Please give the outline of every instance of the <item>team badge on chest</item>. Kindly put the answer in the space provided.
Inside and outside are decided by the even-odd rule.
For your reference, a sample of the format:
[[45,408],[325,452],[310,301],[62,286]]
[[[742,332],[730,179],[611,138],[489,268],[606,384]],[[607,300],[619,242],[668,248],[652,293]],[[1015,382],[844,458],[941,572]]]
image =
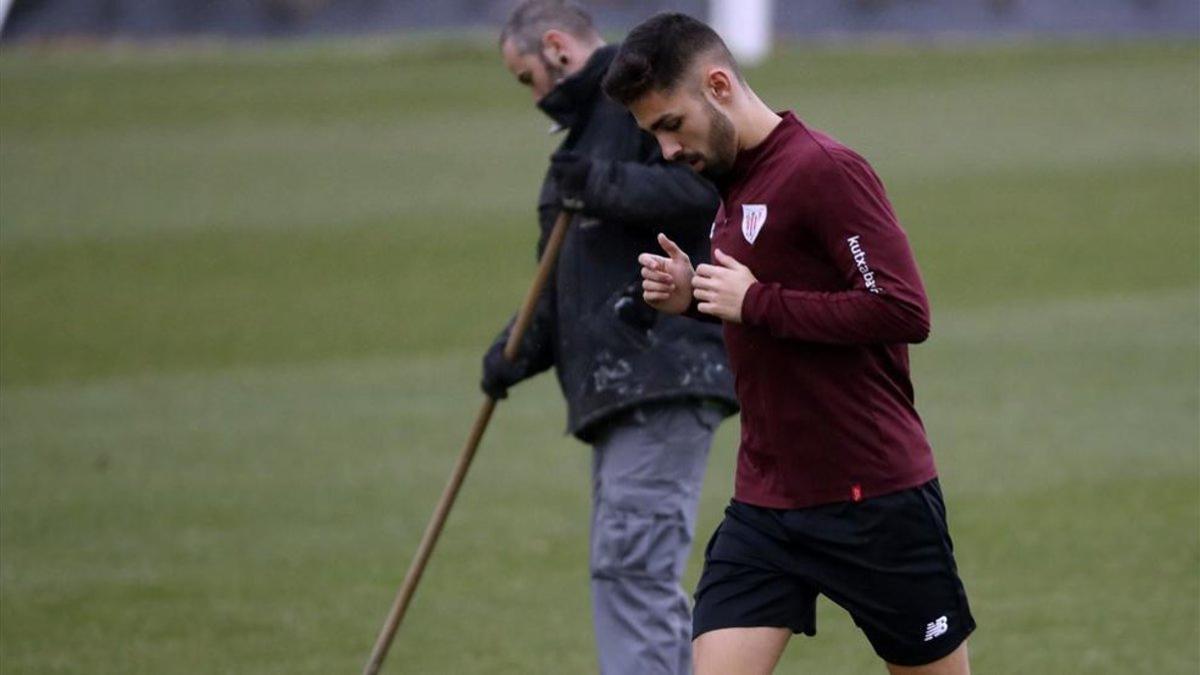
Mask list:
[[742,233],[746,241],[752,246],[765,225],[767,217],[767,206],[764,204],[743,204]]

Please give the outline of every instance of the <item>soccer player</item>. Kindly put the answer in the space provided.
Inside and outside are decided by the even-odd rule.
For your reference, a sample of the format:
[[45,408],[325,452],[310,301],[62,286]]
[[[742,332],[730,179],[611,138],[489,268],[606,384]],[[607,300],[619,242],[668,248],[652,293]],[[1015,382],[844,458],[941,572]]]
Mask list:
[[696,675],[771,673],[792,633],[815,634],[815,601],[820,593],[847,610],[892,673],[967,674],[966,639],[975,626],[957,570],[935,466],[921,421],[915,410],[906,344],[925,341],[929,330],[928,304],[912,253],[876,174],[861,156],[787,112],[775,113],[748,86],[724,43],[708,26],[682,14],[662,14],[642,23],[627,36],[602,85],[610,97],[628,107],[641,127],[655,134],[664,157],[686,164],[716,181],[724,203],[710,234],[714,263],[692,266],[688,255],[666,236],[657,237],[666,255],[641,254],[644,299],[662,312],[722,321],[740,405],[742,429],[734,496],[708,546],[692,612]]
[[513,79],[530,90],[538,109],[553,119],[562,136],[537,200],[541,252],[555,218],[564,207],[578,213],[566,235],[556,267],[514,364],[502,357],[507,328],[484,357],[482,387],[492,398],[504,398],[509,387],[554,366],[567,404],[569,432],[592,447],[590,570],[594,629],[601,674],[608,675],[682,675],[691,670],[691,626],[688,598],[680,583],[693,538],[697,506],[712,436],[721,420],[736,410],[731,374],[718,327],[658,314],[642,300],[637,253],[653,246],[661,223],[686,251],[707,257],[707,234],[720,200],[713,186],[686,167],[664,161],[651,135],[640,130],[629,112],[603,95],[599,84],[617,50],[605,44],[586,13],[575,5],[555,0],[526,0],[515,7],[500,37],[501,56]]

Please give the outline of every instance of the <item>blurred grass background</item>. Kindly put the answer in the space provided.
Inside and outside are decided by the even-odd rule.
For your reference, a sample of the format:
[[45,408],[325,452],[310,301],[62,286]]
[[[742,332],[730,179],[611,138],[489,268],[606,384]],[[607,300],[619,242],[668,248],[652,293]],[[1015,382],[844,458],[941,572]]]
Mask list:
[[[0,57],[0,670],[6,673],[332,673],[360,669],[478,406],[477,363],[481,350],[516,305],[533,271],[533,199],[555,138],[487,44],[367,42],[257,48],[56,52],[7,49]],[[918,400],[938,456],[963,573],[981,629],[971,641],[975,670],[987,673],[1194,673],[1200,670],[1200,363],[1200,70],[1197,43],[940,45],[851,44],[787,49],[748,76],[765,99],[848,142],[876,164],[911,238],[934,304],[934,337],[912,351]],[[541,377],[502,404],[388,663],[390,673],[576,673],[594,671],[586,567],[589,454],[561,433],[564,409],[551,377]],[[818,638],[793,640],[779,672],[880,673],[866,642],[840,610],[824,602]],[[697,536],[705,541],[730,494],[737,426],[730,420],[717,436]],[[698,572],[699,546],[689,569],[689,591]]]

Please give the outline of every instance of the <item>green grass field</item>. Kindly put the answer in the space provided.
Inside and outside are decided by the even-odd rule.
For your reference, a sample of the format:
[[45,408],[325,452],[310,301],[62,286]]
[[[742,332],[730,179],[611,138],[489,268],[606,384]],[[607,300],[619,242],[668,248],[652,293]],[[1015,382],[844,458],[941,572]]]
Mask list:
[[[0,671],[13,674],[354,673],[363,662],[481,399],[476,383],[480,350],[514,308],[532,272],[533,198],[554,139],[487,46],[369,42],[247,48],[54,53],[8,50],[0,60]],[[749,76],[765,98],[841,138],[874,161],[912,238],[934,305],[933,337],[912,351],[918,400],[938,456],[963,573],[980,627],[971,646],[977,673],[1196,673],[1200,668],[1200,61],[1196,43],[929,46],[853,45],[788,50]],[[551,377],[541,377],[502,404],[388,663],[393,673],[583,673],[594,671],[586,572],[589,452],[562,434],[564,410]],[[818,638],[793,640],[779,673],[882,673],[865,641],[840,609],[823,602]],[[707,538],[731,492],[737,422],[719,433],[702,504],[699,538]]]

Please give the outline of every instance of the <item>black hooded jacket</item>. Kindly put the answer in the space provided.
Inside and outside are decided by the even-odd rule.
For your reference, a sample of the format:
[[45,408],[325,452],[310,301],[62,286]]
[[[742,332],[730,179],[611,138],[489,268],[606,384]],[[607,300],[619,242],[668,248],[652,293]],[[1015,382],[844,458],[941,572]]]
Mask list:
[[[603,95],[599,83],[616,53],[616,45],[598,49],[582,70],[567,78],[543,98],[538,106],[568,132],[558,150],[583,154],[593,159],[583,196],[584,208],[570,224],[552,280],[538,305],[533,322],[524,339],[519,360],[526,378],[554,366],[568,407],[568,431],[586,442],[617,412],[648,402],[687,399],[716,401],[732,415],[737,406],[719,326],[654,312],[641,301],[639,252],[659,252],[655,234],[663,231],[689,253],[695,265],[708,260],[708,236],[720,201],[716,189],[685,166],[665,162],[653,137],[638,128],[632,114]],[[547,174],[537,203],[541,231],[537,251],[540,259],[560,206],[556,182]],[[501,344],[508,336],[507,327],[496,340]]]

